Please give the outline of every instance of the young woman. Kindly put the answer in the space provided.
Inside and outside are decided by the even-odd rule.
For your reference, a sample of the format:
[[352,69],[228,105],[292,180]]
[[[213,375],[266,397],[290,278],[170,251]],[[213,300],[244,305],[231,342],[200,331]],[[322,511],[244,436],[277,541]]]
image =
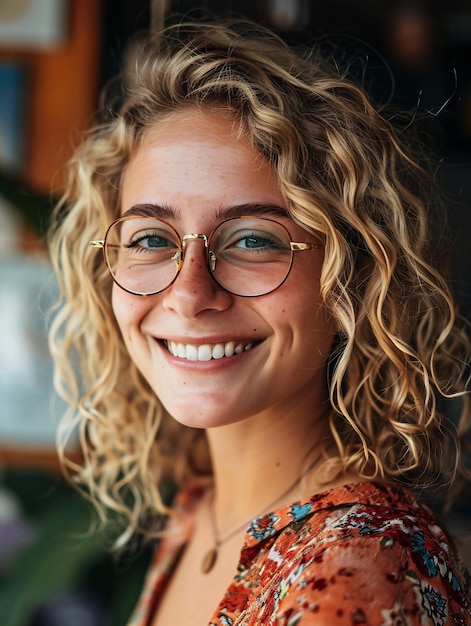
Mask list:
[[[376,111],[360,88],[334,72],[316,52],[301,58],[273,35],[248,23],[179,24],[144,42],[135,64],[124,77],[122,100],[84,142],[71,165],[70,183],[56,216],[50,247],[64,295],[51,337],[61,391],[72,405],[64,433],[78,432],[84,460],[79,466],[64,458],[72,479],[87,491],[104,517],[108,508],[123,514],[127,520],[121,543],[140,530],[162,538],[131,625],[371,624],[471,624],[465,575],[452,542],[418,496],[452,485],[459,462],[458,437],[439,407],[439,397],[460,398],[453,405],[462,435],[467,425],[465,386],[468,341],[457,323],[453,298],[435,263],[442,248],[429,232],[431,198],[427,176],[403,147],[387,116]],[[161,495],[171,482],[179,492],[169,510]]]

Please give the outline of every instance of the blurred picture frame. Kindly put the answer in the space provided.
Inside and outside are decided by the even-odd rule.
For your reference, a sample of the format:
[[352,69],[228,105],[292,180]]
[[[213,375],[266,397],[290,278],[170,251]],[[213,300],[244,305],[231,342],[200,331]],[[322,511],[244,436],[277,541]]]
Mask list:
[[19,47],[23,49],[48,48],[59,46],[66,41],[68,28],[69,0],[0,0],[0,46]]

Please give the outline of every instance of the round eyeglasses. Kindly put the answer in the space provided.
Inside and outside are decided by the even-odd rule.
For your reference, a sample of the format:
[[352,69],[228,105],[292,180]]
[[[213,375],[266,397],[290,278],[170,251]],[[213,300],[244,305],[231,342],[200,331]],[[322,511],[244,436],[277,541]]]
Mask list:
[[124,290],[134,295],[145,296],[155,295],[169,287],[176,279],[184,261],[186,247],[191,240],[203,240],[208,266],[213,279],[225,290],[233,295],[250,297],[268,294],[278,288],[286,279],[292,267],[294,252],[323,248],[322,244],[293,242],[288,231],[283,225],[272,219],[247,216],[230,218],[219,224],[209,236],[197,233],[180,236],[173,226],[159,218],[137,215],[130,215],[118,219],[109,226],[104,239],[91,241],[90,245],[103,249],[105,262],[114,282]]

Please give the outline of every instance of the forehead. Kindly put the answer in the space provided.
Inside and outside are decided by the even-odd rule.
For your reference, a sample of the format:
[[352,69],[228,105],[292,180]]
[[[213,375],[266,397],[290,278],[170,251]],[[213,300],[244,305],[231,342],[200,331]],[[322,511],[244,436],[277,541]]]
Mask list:
[[[238,161],[245,159],[244,164],[248,166],[248,162],[257,169],[267,165],[263,156],[254,149],[246,135],[242,131],[240,122],[230,112],[219,109],[196,109],[194,106],[171,113],[150,126],[143,136],[130,159],[127,170],[132,169],[134,162],[152,161],[158,158],[161,165],[175,157],[181,159],[182,165],[195,156],[198,149],[205,151],[207,157],[216,152],[223,156],[231,152],[234,158],[238,152]],[[182,158],[187,150],[191,150],[186,159]],[[197,166],[199,162],[195,161],[193,166]]]
[[133,205],[147,203],[170,204],[175,208],[181,208],[189,203],[193,206],[203,203],[208,207],[215,207],[254,202],[283,203],[280,193],[278,177],[273,169],[253,147],[247,137],[241,136],[238,122],[229,113],[219,110],[203,111],[191,109],[177,112],[153,125],[146,133],[123,174],[122,187],[122,213]]

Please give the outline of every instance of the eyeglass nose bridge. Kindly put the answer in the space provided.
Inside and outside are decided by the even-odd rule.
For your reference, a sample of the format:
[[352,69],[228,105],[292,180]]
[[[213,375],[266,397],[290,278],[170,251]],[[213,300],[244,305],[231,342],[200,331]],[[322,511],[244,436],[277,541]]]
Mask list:
[[[177,266],[177,272],[179,272],[183,266],[184,256],[187,241],[190,240],[203,239],[205,249],[208,249],[209,245],[209,240],[207,234],[195,233],[185,234],[181,239],[182,245],[182,249],[177,252],[177,253],[171,257],[175,262]],[[214,272],[216,267],[216,256],[213,251],[209,250],[208,253],[208,261],[209,267],[211,272]]]

